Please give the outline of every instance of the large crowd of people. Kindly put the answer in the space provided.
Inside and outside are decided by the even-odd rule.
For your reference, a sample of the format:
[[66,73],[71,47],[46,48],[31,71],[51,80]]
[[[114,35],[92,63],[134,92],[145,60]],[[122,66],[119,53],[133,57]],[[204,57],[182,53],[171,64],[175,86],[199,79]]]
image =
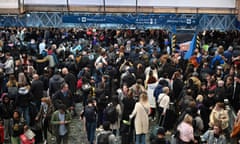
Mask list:
[[[106,144],[115,144],[116,137],[121,136],[121,144],[145,144],[147,140],[146,136],[150,131],[150,125],[160,126],[156,136],[149,141],[154,144],[169,143],[163,136],[171,131],[175,131],[173,138],[176,144],[198,143],[205,141],[210,144],[216,143],[225,144],[227,140],[232,139],[238,140],[240,138],[238,125],[239,113],[234,124],[229,123],[229,113],[225,105],[229,105],[236,113],[240,108],[240,39],[238,31],[205,31],[198,34],[201,40],[200,48],[194,50],[192,56],[188,59],[184,59],[184,52],[178,47],[171,49],[170,33],[165,30],[128,30],[100,29],[90,28],[86,29],[74,28],[70,29],[58,28],[0,28],[0,91],[1,95],[0,116],[0,124],[4,129],[4,136],[0,135],[1,143],[8,142],[13,144],[28,143],[47,143],[49,133],[55,136],[57,143],[68,143],[69,125],[73,117],[79,116],[84,123],[87,139],[90,144],[107,142]],[[83,106],[83,111],[76,111],[75,104],[81,102]],[[30,133],[35,133],[34,138]],[[103,131],[96,135],[97,131]],[[232,124],[233,130],[229,129]]]

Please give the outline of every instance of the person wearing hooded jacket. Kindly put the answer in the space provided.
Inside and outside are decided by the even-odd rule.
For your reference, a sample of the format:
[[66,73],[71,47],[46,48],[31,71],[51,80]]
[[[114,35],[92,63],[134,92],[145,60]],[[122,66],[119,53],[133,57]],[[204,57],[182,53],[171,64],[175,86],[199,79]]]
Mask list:
[[59,89],[60,91],[61,84],[65,83],[64,82],[64,79],[60,74],[59,72],[61,71],[56,70],[54,75],[50,78],[49,83],[49,93],[50,97],[52,97],[54,93],[58,91]]
[[10,99],[6,93],[4,93],[2,97],[2,103],[0,105],[0,116],[4,123],[4,140],[8,141],[10,137],[10,120],[13,114],[14,108],[13,102],[12,104],[10,101]]
[[26,120],[26,124],[29,125],[30,125],[30,103],[32,99],[32,95],[29,91],[29,88],[25,86],[21,87],[20,87],[18,91],[17,98],[16,96],[16,101],[15,103],[18,110],[19,108],[19,110],[23,115],[24,119]]

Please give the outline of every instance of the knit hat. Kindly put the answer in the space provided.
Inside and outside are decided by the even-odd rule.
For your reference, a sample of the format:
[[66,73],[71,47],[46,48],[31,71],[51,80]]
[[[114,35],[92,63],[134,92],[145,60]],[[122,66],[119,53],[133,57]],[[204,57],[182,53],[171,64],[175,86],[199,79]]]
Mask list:
[[157,133],[159,135],[165,135],[165,129],[163,127],[159,127]]

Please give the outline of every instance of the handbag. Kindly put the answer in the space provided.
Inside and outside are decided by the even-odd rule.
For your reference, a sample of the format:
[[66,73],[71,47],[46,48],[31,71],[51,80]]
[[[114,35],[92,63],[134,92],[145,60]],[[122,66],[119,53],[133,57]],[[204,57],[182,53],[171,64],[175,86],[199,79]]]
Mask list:
[[24,131],[24,134],[20,135],[20,139],[22,144],[34,144],[35,142],[35,137],[34,139],[35,135],[35,134],[32,130],[28,129],[25,133]]
[[35,139],[34,138],[30,139],[28,139],[26,135],[22,134],[21,136],[20,134],[20,138],[21,144],[34,144],[35,143]]
[[86,92],[90,90],[91,86],[89,83],[84,84],[82,86],[82,90]]

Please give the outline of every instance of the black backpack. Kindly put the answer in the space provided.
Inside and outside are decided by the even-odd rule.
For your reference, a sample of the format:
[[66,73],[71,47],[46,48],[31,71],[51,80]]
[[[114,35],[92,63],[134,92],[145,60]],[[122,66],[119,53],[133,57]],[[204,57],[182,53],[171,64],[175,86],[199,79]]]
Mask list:
[[109,144],[109,137],[111,134],[111,132],[106,132],[108,133],[100,133],[97,138],[97,144]]
[[114,104],[109,104],[105,109],[105,117],[106,121],[108,121],[112,124],[116,122],[118,119],[118,113],[116,109],[116,106],[112,105]]
[[94,107],[92,106],[86,106],[84,111],[84,115],[86,119],[87,122],[95,122],[96,120],[96,112]]
[[14,99],[14,101],[18,93],[18,87],[16,86],[11,86],[13,87],[8,87],[8,95],[10,99]]

